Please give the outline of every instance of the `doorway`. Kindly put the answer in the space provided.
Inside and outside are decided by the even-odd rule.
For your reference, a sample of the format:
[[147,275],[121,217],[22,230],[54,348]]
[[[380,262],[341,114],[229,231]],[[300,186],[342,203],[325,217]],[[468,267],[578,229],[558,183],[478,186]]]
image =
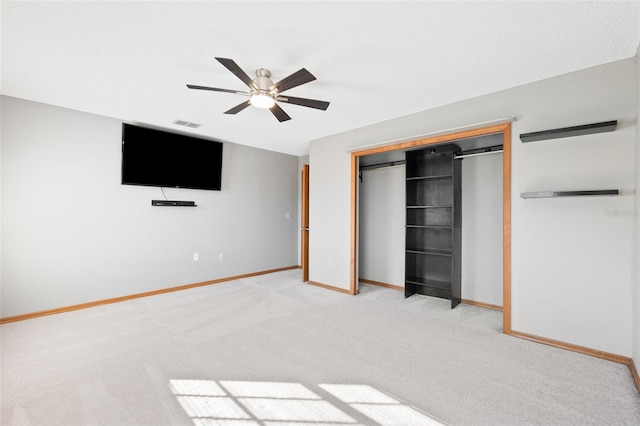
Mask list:
[[350,237],[351,241],[350,266],[350,294],[357,295],[358,271],[358,194],[359,162],[360,158],[369,155],[395,151],[402,151],[429,145],[451,142],[461,139],[497,134],[502,134],[503,156],[502,166],[503,182],[503,193],[502,206],[503,210],[502,239],[503,251],[502,255],[503,265],[502,270],[503,284],[502,288],[503,324],[503,333],[511,335],[511,219],[510,215],[511,209],[511,123],[502,123],[490,126],[404,142],[396,144],[357,151],[351,153],[351,223]]
[[309,281],[309,165],[305,164],[302,169],[301,176],[301,257],[302,279],[303,283]]

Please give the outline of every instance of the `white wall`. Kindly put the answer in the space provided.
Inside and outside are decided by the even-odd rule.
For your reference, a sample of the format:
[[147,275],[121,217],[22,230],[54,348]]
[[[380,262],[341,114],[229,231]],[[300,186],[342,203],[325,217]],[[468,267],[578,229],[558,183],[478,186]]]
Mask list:
[[[311,234],[312,261],[311,279],[345,289],[349,288],[350,156],[346,149],[469,125],[512,115],[518,118],[512,128],[512,329],[519,331],[626,356],[631,356],[631,332],[632,218],[616,216],[615,212],[634,208],[635,83],[634,62],[632,58],[549,79],[312,141],[310,146],[311,176],[311,210],[314,226],[322,231]],[[523,133],[602,121],[619,119],[617,132],[523,144],[518,138]],[[522,200],[518,194],[527,191],[558,189],[601,189],[616,188],[622,190],[622,196],[570,199]],[[326,258],[334,256],[333,267],[327,266]]]
[[[4,317],[248,273],[296,265],[297,181],[297,157],[226,143],[223,148],[222,191],[166,189],[168,199],[195,200],[198,208],[151,207],[151,199],[163,199],[159,188],[120,185],[121,139],[121,121],[9,97],[2,97],[2,262],[1,313]],[[199,262],[192,261],[194,252],[199,253]],[[224,253],[224,261],[218,261],[218,253]],[[285,219],[285,212],[291,212],[291,219]]]
[[404,287],[405,219],[405,166],[396,166],[363,171],[359,191],[360,200],[359,205],[359,277],[388,284]]

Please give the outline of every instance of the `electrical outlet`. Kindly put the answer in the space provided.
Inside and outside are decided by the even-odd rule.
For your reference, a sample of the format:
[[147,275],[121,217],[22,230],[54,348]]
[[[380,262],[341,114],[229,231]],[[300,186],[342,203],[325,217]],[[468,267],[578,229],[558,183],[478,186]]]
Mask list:
[[291,219],[291,212],[285,212],[285,219]]
[[193,261],[198,261],[199,259],[199,253],[194,253],[193,256]]
[[224,253],[220,252],[218,257],[219,261],[223,261],[224,259]]
[[333,266],[333,259],[331,258],[328,259],[328,264],[329,266]]

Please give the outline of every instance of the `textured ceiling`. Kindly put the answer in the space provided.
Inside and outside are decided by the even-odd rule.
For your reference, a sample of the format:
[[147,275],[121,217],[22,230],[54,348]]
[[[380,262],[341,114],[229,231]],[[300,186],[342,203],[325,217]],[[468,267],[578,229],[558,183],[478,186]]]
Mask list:
[[[297,155],[307,154],[310,140],[549,77],[634,56],[640,42],[640,2],[283,2],[188,2],[21,2],[1,2],[1,93],[7,95],[237,143]],[[234,116],[222,113],[244,100],[240,95],[186,89],[186,83],[246,91],[246,86],[213,58],[231,57],[251,76],[256,68],[270,68],[274,82],[305,66],[318,80],[285,92],[292,96],[331,101],[327,112],[286,104],[281,105],[293,120],[280,123],[267,111],[251,107]],[[192,130],[172,123],[178,119],[203,124]]]

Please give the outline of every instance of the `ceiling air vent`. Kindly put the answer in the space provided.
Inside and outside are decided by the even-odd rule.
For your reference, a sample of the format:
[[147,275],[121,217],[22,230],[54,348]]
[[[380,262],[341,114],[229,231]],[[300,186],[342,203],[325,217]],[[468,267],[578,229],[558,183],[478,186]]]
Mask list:
[[177,120],[173,122],[175,124],[187,127],[194,128],[198,128],[202,125],[200,124],[199,124],[182,120]]

